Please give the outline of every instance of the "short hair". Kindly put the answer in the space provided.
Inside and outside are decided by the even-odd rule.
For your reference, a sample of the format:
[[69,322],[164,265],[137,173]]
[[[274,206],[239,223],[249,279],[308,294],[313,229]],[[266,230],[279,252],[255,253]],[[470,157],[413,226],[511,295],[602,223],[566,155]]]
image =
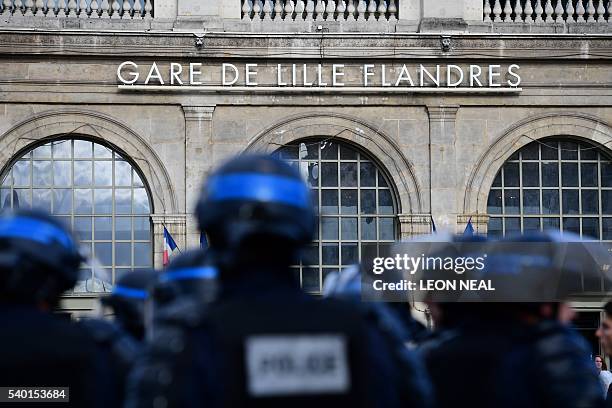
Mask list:
[[604,306],[603,308],[605,312],[608,317],[612,318],[612,301],[608,301]]

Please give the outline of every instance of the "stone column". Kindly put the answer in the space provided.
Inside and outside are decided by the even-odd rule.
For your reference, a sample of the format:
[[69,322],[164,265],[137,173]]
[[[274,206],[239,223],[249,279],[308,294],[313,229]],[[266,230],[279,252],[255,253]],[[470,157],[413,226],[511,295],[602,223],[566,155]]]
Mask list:
[[155,268],[161,268],[163,261],[163,252],[164,248],[163,231],[164,225],[172,236],[181,252],[186,249],[186,216],[182,214],[166,215],[168,214],[152,214],[151,218],[153,226],[154,265]]
[[193,214],[203,181],[210,171],[212,166],[212,118],[215,107],[213,104],[206,106],[183,106],[186,133],[185,137],[186,165],[186,223],[187,247],[193,248],[199,246],[199,233],[197,227],[197,223]]
[[400,214],[398,216],[400,224],[400,240],[407,240],[419,235],[428,234],[432,232],[431,218],[430,214]]
[[440,105],[436,106],[427,106],[430,123],[429,127],[430,131],[429,139],[430,149],[430,191],[431,213],[439,231],[444,230],[455,231],[457,223],[457,180],[456,151],[455,147],[456,137],[456,115],[459,107],[455,105]]

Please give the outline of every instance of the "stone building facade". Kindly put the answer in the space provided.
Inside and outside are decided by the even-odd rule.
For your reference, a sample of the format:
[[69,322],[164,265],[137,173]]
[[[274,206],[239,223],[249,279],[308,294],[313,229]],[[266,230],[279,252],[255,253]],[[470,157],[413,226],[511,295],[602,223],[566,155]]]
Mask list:
[[[316,293],[325,274],[357,258],[362,242],[393,240],[430,232],[434,227],[461,233],[470,219],[477,232],[501,234],[509,231],[554,228],[573,231],[602,240],[612,240],[612,70],[611,1],[605,0],[448,0],[435,2],[411,0],[135,0],[3,0],[0,9],[0,187],[2,206],[41,205],[69,221],[102,264],[86,266],[91,279],[64,300],[67,310],[86,312],[119,274],[132,267],[161,266],[164,226],[173,236],[180,248],[196,247],[200,238],[191,213],[201,184],[213,168],[230,156],[247,151],[280,152],[309,179],[321,213],[319,236],[300,272],[303,285]],[[585,297],[576,306],[587,309],[601,306]]]

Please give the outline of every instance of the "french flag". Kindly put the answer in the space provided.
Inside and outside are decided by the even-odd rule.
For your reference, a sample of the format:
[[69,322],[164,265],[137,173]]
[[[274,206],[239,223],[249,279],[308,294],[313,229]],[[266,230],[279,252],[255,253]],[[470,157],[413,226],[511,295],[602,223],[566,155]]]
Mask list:
[[163,261],[163,265],[164,267],[168,265],[170,259],[170,255],[176,248],[177,250],[177,245],[172,237],[165,227],[164,228],[163,232],[164,242]]

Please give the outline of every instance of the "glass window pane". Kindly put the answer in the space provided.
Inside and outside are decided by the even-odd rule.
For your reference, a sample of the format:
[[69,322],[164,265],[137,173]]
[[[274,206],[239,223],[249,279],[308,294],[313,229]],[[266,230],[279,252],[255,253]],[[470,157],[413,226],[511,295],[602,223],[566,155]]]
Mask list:
[[321,165],[321,187],[338,187],[338,163],[322,162]]
[[523,187],[536,187],[540,185],[539,176],[539,163],[526,162],[528,163],[522,163],[522,175]]
[[520,199],[519,196],[519,190],[504,190],[504,196],[505,214],[518,214],[519,212]]
[[133,214],[148,214],[150,211],[148,196],[144,188],[138,188],[133,190],[134,194],[133,203]]
[[131,254],[132,249],[131,247],[131,243],[116,242],[115,245],[115,265],[120,266],[132,266],[131,258]]
[[575,217],[564,217],[563,220],[563,231],[567,231],[572,232],[578,234],[580,234],[580,219]]
[[487,212],[490,214],[502,214],[502,190],[491,190],[488,197],[487,206]]
[[51,145],[52,144],[49,143],[39,146],[32,151],[32,154],[34,158],[51,158]]
[[488,235],[491,236],[501,236],[503,232],[502,229],[502,218],[496,217],[491,217],[490,219],[489,217],[488,228]]
[[357,190],[341,190],[341,214],[357,214],[358,200]]
[[380,170],[378,172],[378,187],[383,188],[387,188],[388,186],[388,184],[385,178]]
[[26,208],[31,207],[32,200],[31,195],[31,191],[28,189],[14,189],[16,196],[13,197],[13,208],[22,207]]
[[319,167],[317,162],[299,162],[299,170],[302,177],[306,180],[308,185],[312,187],[318,187],[319,183]]
[[601,165],[601,186],[604,187],[612,187],[612,163],[606,163],[602,162]]
[[599,228],[599,218],[582,218],[582,237],[587,238],[600,239]]
[[112,156],[112,151],[106,147],[97,143],[94,143],[94,157],[97,158],[111,158]]
[[152,263],[152,252],[150,243],[134,243],[134,265],[137,266],[150,267]]
[[51,186],[51,161],[35,160],[33,163],[33,186],[42,187],[47,186]]
[[598,180],[597,163],[581,163],[580,167],[581,173],[581,187],[594,187],[598,185]]
[[74,161],[74,184],[77,186],[90,186],[92,183],[92,161]]
[[493,182],[492,187],[502,187],[501,172],[500,170],[495,177],[495,178]]
[[72,157],[71,146],[72,143],[71,140],[63,140],[59,141],[55,141],[52,146],[53,156],[54,159],[66,159]]
[[361,220],[361,240],[376,240],[376,233],[377,223],[375,217],[362,217]]
[[358,225],[357,218],[351,218],[341,218],[341,240],[358,240]]
[[579,212],[578,194],[578,190],[572,190],[564,189],[562,192],[562,208],[563,214],[578,214]]
[[112,214],[112,189],[94,189],[94,209],[96,214]]
[[357,187],[357,171],[358,173],[357,163],[340,163],[340,169],[341,187]]
[[506,163],[503,168],[504,172],[504,187],[519,187],[519,163]]
[[513,217],[511,218],[506,218],[504,219],[505,229],[505,233],[507,234],[520,232],[521,229],[520,224],[520,218],[517,218]]
[[302,287],[304,291],[309,292],[316,292],[320,291],[320,283],[319,268],[302,268]]
[[578,163],[561,163],[562,177],[561,176],[562,182],[562,186],[567,187],[571,187],[578,186]]
[[53,182],[54,186],[72,186],[72,167],[70,161],[53,161]]
[[603,240],[612,240],[612,218],[603,218],[602,231],[603,234],[602,237]]
[[322,243],[322,265],[339,265],[339,245],[335,243]]
[[523,223],[523,232],[527,232],[540,231],[540,218],[534,218],[528,217],[530,218],[524,218]]
[[319,261],[319,249],[318,245],[309,245],[302,249],[301,257],[301,261],[302,265],[318,265]]
[[30,161],[21,160],[16,162],[12,169],[13,180],[14,186],[30,186],[30,177],[31,173],[30,168]]
[[346,145],[340,145],[340,159],[343,160],[357,160],[357,151],[351,147]]
[[53,195],[54,193],[53,214],[72,214],[72,189],[54,189]]
[[141,178],[138,173],[134,169],[133,171],[133,183],[134,187],[143,187],[144,185]]
[[322,143],[321,144],[321,159],[328,160],[337,160],[338,158],[338,144],[334,142],[331,142],[327,141]]
[[112,186],[112,161],[94,161],[94,184],[97,186]]
[[74,158],[91,158],[93,154],[92,142],[83,140],[74,140]]
[[338,218],[334,217],[321,217],[321,234],[323,240],[337,240],[339,237],[339,231],[338,233],[339,223]]
[[557,162],[542,162],[542,186],[547,187],[557,187],[559,184],[559,170]]
[[128,162],[122,161],[115,161],[115,186],[131,186],[132,180],[131,181],[132,170],[132,166]]
[[599,199],[598,195],[599,195],[597,190],[581,190],[582,208],[582,214],[599,214]]
[[521,149],[522,159],[523,160],[538,160],[539,158],[539,144],[536,142],[532,142],[525,146]]
[[106,243],[94,242],[94,256],[97,261],[103,266],[112,266],[112,243]]
[[75,214],[90,214],[93,212],[92,199],[92,189],[74,189],[74,198]]
[[559,190],[553,190],[544,189],[542,192],[542,214],[559,214],[560,208]]
[[379,240],[395,240],[394,218],[379,218]]
[[132,210],[131,203],[131,197],[132,189],[115,189],[115,214],[131,214]]
[[540,214],[540,190],[523,190],[523,214]]
[[560,218],[543,218],[542,222],[543,226],[543,230],[550,230],[559,231],[560,229]]
[[[131,240],[131,218],[127,217],[116,217],[115,220],[115,239],[120,240]],[[134,238],[137,239],[148,239],[148,232],[145,238]]]
[[363,187],[376,187],[376,169],[373,163],[369,162],[360,162],[360,185]]
[[593,146],[594,145],[586,144],[581,144],[580,147],[580,159],[583,160],[597,160],[598,153],[598,149]]
[[350,265],[358,263],[358,243],[341,243],[341,265]]
[[321,214],[338,214],[338,190],[321,190]]
[[558,146],[558,142],[554,141],[545,141],[541,143],[541,156],[542,160],[558,160],[559,156]]
[[297,160],[298,158],[298,147],[296,146],[284,146],[278,151],[280,159],[291,160]]
[[112,240],[112,217],[95,217],[94,224],[94,240]]
[[74,217],[74,232],[76,233],[80,240],[92,240],[92,217]]
[[578,147],[577,143],[571,142],[561,142],[560,145],[561,155],[561,159],[564,160],[577,160],[578,158]]
[[389,190],[378,190],[379,202],[379,206],[378,210],[379,214],[385,214],[389,215],[394,214],[393,203],[391,193]]
[[148,217],[133,217],[134,225],[134,239],[139,240],[148,240],[151,238],[150,225],[150,221]]
[[1,189],[0,190],[0,209],[5,209],[12,208],[12,196],[11,189],[5,188]]
[[361,209],[360,214],[376,214],[376,190],[360,190],[361,205]]
[[603,190],[601,191],[602,199],[602,214],[607,215],[612,215],[612,190]]
[[51,202],[52,198],[50,189],[32,189],[32,207],[43,211],[51,214]]

